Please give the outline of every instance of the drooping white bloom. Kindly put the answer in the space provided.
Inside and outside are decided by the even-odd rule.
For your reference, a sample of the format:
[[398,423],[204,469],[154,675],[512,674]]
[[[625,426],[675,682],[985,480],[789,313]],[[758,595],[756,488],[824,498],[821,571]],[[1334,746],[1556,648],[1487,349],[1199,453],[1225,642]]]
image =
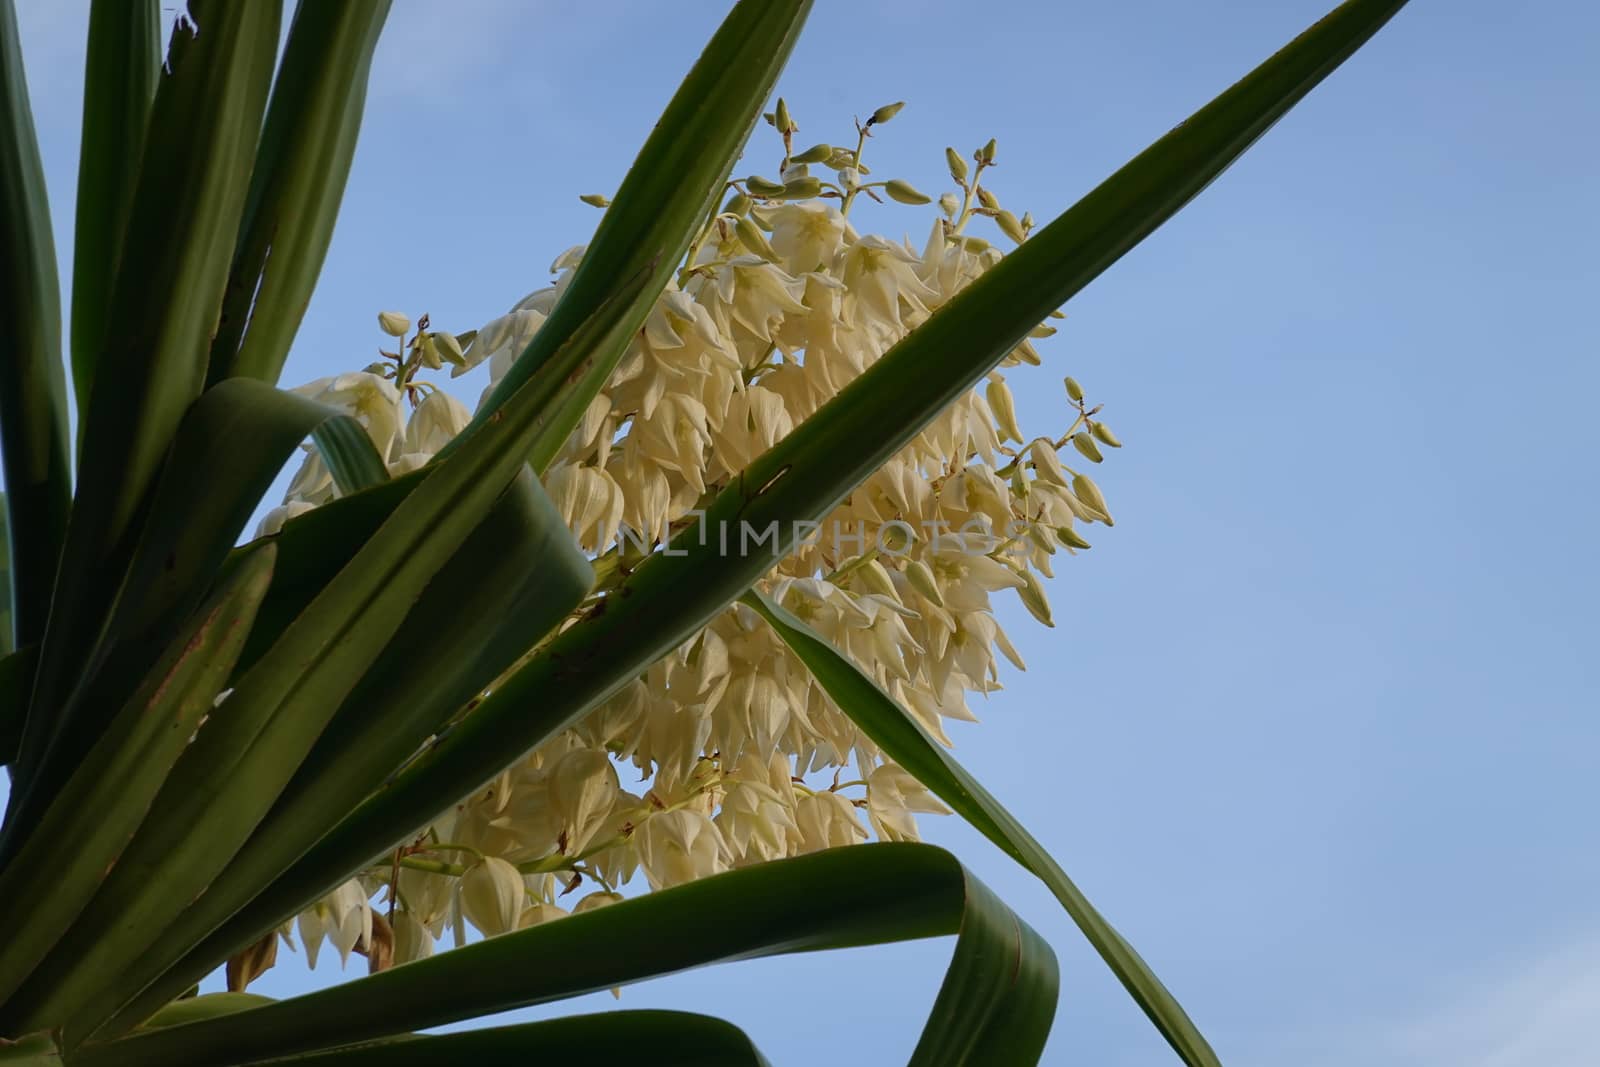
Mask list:
[[515,866],[499,856],[489,855],[474,863],[462,877],[460,889],[462,911],[467,920],[486,936],[493,936],[518,929],[527,890],[522,875]]

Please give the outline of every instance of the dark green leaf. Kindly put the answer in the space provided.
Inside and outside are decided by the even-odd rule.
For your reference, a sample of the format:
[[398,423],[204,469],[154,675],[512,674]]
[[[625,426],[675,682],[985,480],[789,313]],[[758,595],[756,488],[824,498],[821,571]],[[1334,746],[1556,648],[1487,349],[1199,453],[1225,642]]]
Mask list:
[[10,648],[37,642],[43,634],[68,518],[71,489],[57,268],[44,179],[32,117],[12,0],[0,0],[0,251],[0,323],[6,324],[5,355],[0,361],[0,455],[3,461],[9,556],[12,571]]
[[19,739],[28,696],[31,691],[38,650],[36,645],[30,645],[0,657],[0,766],[9,764],[14,755]]
[[208,381],[214,383],[235,374],[276,382],[317,280],[330,241],[359,134],[373,53],[390,8],[390,0],[298,4],[268,111],[216,337],[211,349]]
[[279,1062],[300,1067],[437,1067],[448,1064],[501,1064],[524,1063],[574,1064],[594,1063],[610,1050],[623,1050],[648,1058],[651,1067],[770,1067],[745,1034],[728,1022],[708,1016],[672,1011],[643,1010],[610,1012],[432,1036],[408,1036],[289,1057]]
[[170,640],[162,656],[28,836],[13,861],[0,874],[0,913],[28,917],[0,946],[0,1033],[27,1032],[34,1027],[17,1022],[26,1012],[26,998],[11,996],[82,912],[134,836],[168,774],[221,691],[269,581],[275,550],[270,544],[256,550]]
[[90,10],[74,236],[71,321],[72,375],[78,411],[88,410],[95,365],[106,345],[112,291],[140,167],[148,121],[161,69],[161,14],[158,0],[93,0]]
[[343,494],[352,494],[390,480],[387,465],[364,428],[354,417],[341,415],[322,423],[311,433],[339,491]]
[[[149,496],[183,415],[200,392],[232,247],[216,235],[236,233],[276,52],[281,0],[258,0],[248,4],[195,0],[189,5],[195,24],[180,20],[154,105],[110,307],[104,353],[95,362],[94,385],[87,410],[77,485],[35,689],[18,757],[18,793],[26,801],[37,787],[36,772],[48,761],[72,763],[49,752],[65,732],[78,744],[84,735],[60,717],[64,697],[95,650],[149,511]],[[59,772],[44,776],[58,785]]]
[[1026,1064],[1037,1062],[1055,1012],[1059,973],[1049,947],[947,853],[927,845],[885,844],[836,849],[734,871],[487,940],[329,989],[205,1022],[131,1035],[120,1041],[83,1047],[73,1056],[76,1067],[183,1063],[191,1067],[286,1055],[376,1038],[596,991],[713,962],[958,934],[953,960],[911,1063],[919,1067],[973,1063]]

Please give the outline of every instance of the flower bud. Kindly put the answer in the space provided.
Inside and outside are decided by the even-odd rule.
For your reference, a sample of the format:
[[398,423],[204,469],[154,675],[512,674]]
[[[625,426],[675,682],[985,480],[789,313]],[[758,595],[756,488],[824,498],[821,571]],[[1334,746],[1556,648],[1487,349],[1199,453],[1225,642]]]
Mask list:
[[976,253],[987,251],[991,246],[989,242],[981,237],[970,235],[957,235],[957,239],[965,251]]
[[430,335],[438,353],[444,360],[458,366],[464,362],[464,355],[462,347],[456,335],[447,331],[433,331]]
[[1000,206],[997,198],[987,188],[979,187],[976,192],[977,198],[981,206],[989,210],[998,211]]
[[783,199],[788,200],[806,199],[818,196],[821,191],[821,184],[819,179],[810,176],[798,178],[785,183],[776,195]]
[[1098,463],[1103,462],[1103,457],[1090,434],[1085,432],[1081,432],[1073,436],[1072,442],[1077,451],[1093,462]]
[[1063,543],[1074,549],[1085,550],[1091,548],[1090,543],[1085,540],[1070,526],[1056,527],[1056,534]]
[[408,331],[410,327],[410,318],[400,312],[385,311],[378,314],[378,319],[381,330],[388,335],[396,337],[403,337]]
[[1009,388],[1003,379],[996,378],[988,383],[985,392],[985,397],[995,418],[996,425],[1002,432],[1003,438],[1021,442],[1023,438],[1016,420],[1013,397]]
[[941,195],[938,202],[941,210],[947,217],[954,218],[960,206],[960,200],[952,193],[947,192]]
[[1018,573],[1022,581],[1018,589],[1018,594],[1024,605],[1037,620],[1048,627],[1054,627],[1052,613],[1041,581],[1035,572],[1027,568],[1021,568]]
[[825,144],[818,144],[790,157],[791,162],[800,164],[825,163],[831,156],[833,152],[832,146]]
[[392,962],[396,966],[431,956],[434,948],[434,938],[425,925],[409,910],[394,912]]
[[996,151],[997,147],[995,139],[991,138],[978,152],[978,157],[986,164],[993,164],[995,159]]
[[722,207],[721,214],[743,215],[749,212],[752,202],[749,196],[741,192],[735,192]]
[[1030,446],[1029,454],[1039,478],[1047,483],[1064,487],[1069,483],[1051,442],[1041,439],[1036,441]]
[[579,914],[605,907],[622,902],[625,898],[620,894],[608,891],[597,891],[589,894],[579,900],[572,910],[572,914]]
[[786,184],[809,176],[809,167],[802,163],[795,163],[791,161],[790,165],[783,168],[780,176],[782,181]]
[[739,217],[735,223],[735,234],[740,243],[753,253],[772,263],[780,262],[780,258],[763,234],[748,217]]
[[930,568],[922,560],[911,560],[906,564],[904,573],[913,588],[935,605],[943,607],[943,599],[936,580]]
[[780,97],[777,101],[774,113],[774,124],[780,133],[790,133],[799,129],[794,122],[784,99]]
[[1013,213],[1007,210],[999,210],[995,217],[997,225],[1005,235],[1019,244],[1026,240],[1026,234],[1019,221]]
[[873,112],[866,125],[877,125],[885,123],[892,119],[905,105],[905,101],[902,101],[882,106]]
[[945,155],[950,174],[953,180],[964,186],[969,172],[968,166],[964,158],[952,147],[946,147]]
[[915,205],[923,205],[931,202],[931,198],[917,190],[907,182],[897,179],[892,179],[885,184],[885,191],[891,199],[901,203]]
[[1054,335],[1058,332],[1056,328],[1042,324],[1029,331],[1028,337],[1033,338],[1046,338]]
[[1064,382],[1067,394],[1074,403],[1082,403],[1084,394],[1078,382],[1073,378],[1069,376],[1064,379]]
[[1087,475],[1074,474],[1071,486],[1073,493],[1081,503],[1093,511],[1098,512],[1103,522],[1108,526],[1114,525],[1104,498],[1097,486]]
[[600,194],[586,194],[579,197],[580,201],[591,206],[602,208],[608,207],[610,203],[610,199]]
[[1103,422],[1096,421],[1091,424],[1091,432],[1096,439],[1110,447],[1117,448],[1122,447],[1121,442]]
[[882,564],[875,559],[869,559],[859,569],[858,574],[864,585],[874,593],[887,597],[899,603],[899,596],[892,579]]
[[752,194],[764,197],[772,197],[784,193],[784,185],[759,176],[752,175],[746,178],[744,184]]

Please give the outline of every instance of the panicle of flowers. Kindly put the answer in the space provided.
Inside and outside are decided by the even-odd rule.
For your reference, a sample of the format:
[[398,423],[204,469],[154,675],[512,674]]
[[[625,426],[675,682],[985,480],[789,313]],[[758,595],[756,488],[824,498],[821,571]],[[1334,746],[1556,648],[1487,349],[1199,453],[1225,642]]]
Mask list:
[[[387,863],[348,883],[298,919],[309,956],[328,937],[342,956],[363,950],[374,968],[427,956],[448,928],[460,939],[466,922],[488,936],[611,903],[638,873],[653,890],[745,865],[863,840],[916,840],[916,814],[947,810],[853,726],[770,629],[748,608],[734,605],[574,726],[518,761],[487,788],[441,815]],[[901,179],[876,179],[864,157],[869,140],[903,105],[889,104],[856,123],[854,145],[800,144],[793,116],[781,98],[766,119],[783,141],[777,170],[729,181],[726,200],[699,230],[680,268],[543,481],[597,571],[599,597],[696,517],[696,509],[1003,256],[994,242],[969,228],[984,219],[1013,244],[1027,240],[1033,220],[1007,210],[985,181],[997,160],[993,139],[968,155],[945,150],[952,190],[933,199]],[[1006,371],[1041,360],[1032,342],[1056,332],[1047,322],[864,483],[762,580],[762,589],[851,657],[946,745],[946,720],[975,721],[969,698],[1000,689],[1000,657],[1022,670],[1022,660],[995,617],[993,595],[1010,590],[1040,624],[1054,625],[1044,585],[1058,553],[1088,549],[1082,527],[1113,522],[1100,488],[1078,467],[1121,445],[1073,378],[1066,378],[1066,431],[1030,438],[1019,425]],[[552,281],[477,330],[455,335],[391,311],[378,318],[392,345],[365,369],[313,382],[297,390],[356,416],[395,474],[421,467],[471,420],[469,410],[422,374],[449,368],[452,379],[486,364],[491,390],[539,330],[584,255],[581,245],[556,257]],[[863,200],[937,206],[923,247],[857,230],[850,213]],[[338,492],[312,444],[282,504],[262,521],[262,535]],[[387,886],[385,915],[369,902]],[[638,782],[625,784],[618,767],[636,769]]]

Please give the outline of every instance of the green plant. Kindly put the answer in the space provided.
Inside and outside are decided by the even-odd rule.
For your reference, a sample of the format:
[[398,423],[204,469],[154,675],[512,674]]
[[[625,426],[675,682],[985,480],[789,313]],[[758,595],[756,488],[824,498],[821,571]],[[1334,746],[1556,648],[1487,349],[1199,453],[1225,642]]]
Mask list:
[[[280,1004],[241,994],[186,999],[193,984],[358,871],[385,860],[421,825],[602,701],[743,597],[880,749],[1042,879],[1187,1064],[1217,1059],[1171,995],[1029,835],[869,677],[753,586],[770,566],[770,550],[727,554],[688,531],[606,580],[605,595],[575,624],[553,634],[597,579],[538,480],[612,374],[713,210],[809,9],[808,0],[741,0],[671,101],[549,317],[467,427],[425,467],[395,477],[352,417],[274,385],[324,256],[358,132],[368,67],[389,3],[301,4],[275,77],[281,2],[193,2],[202,35],[180,25],[162,71],[154,2],[93,2],[72,299],[71,381],[82,416],[73,475],[54,258],[11,3],[0,13],[0,312],[14,339],[0,376],[14,651],[0,660],[0,736],[13,787],[0,838],[0,914],[17,918],[0,950],[0,1033],[19,1040],[4,1054],[73,1063],[409,1062],[556,1050],[599,1033],[657,1034],[726,1062],[760,1062],[746,1040],[719,1021],[667,1013],[623,1013],[417,1040],[406,1032],[722,959],[958,933],[954,957],[914,1062],[1032,1062],[1056,1008],[1056,967],[1049,948],[945,852],[915,844],[883,844],[764,863],[504,936]],[[775,524],[784,550],[1002,360],[1057,307],[1187,202],[1404,3],[1350,0],[1043,228],[999,219],[1026,239],[704,503],[707,523]],[[309,434],[343,496],[239,548],[240,533],[275,473]]]

